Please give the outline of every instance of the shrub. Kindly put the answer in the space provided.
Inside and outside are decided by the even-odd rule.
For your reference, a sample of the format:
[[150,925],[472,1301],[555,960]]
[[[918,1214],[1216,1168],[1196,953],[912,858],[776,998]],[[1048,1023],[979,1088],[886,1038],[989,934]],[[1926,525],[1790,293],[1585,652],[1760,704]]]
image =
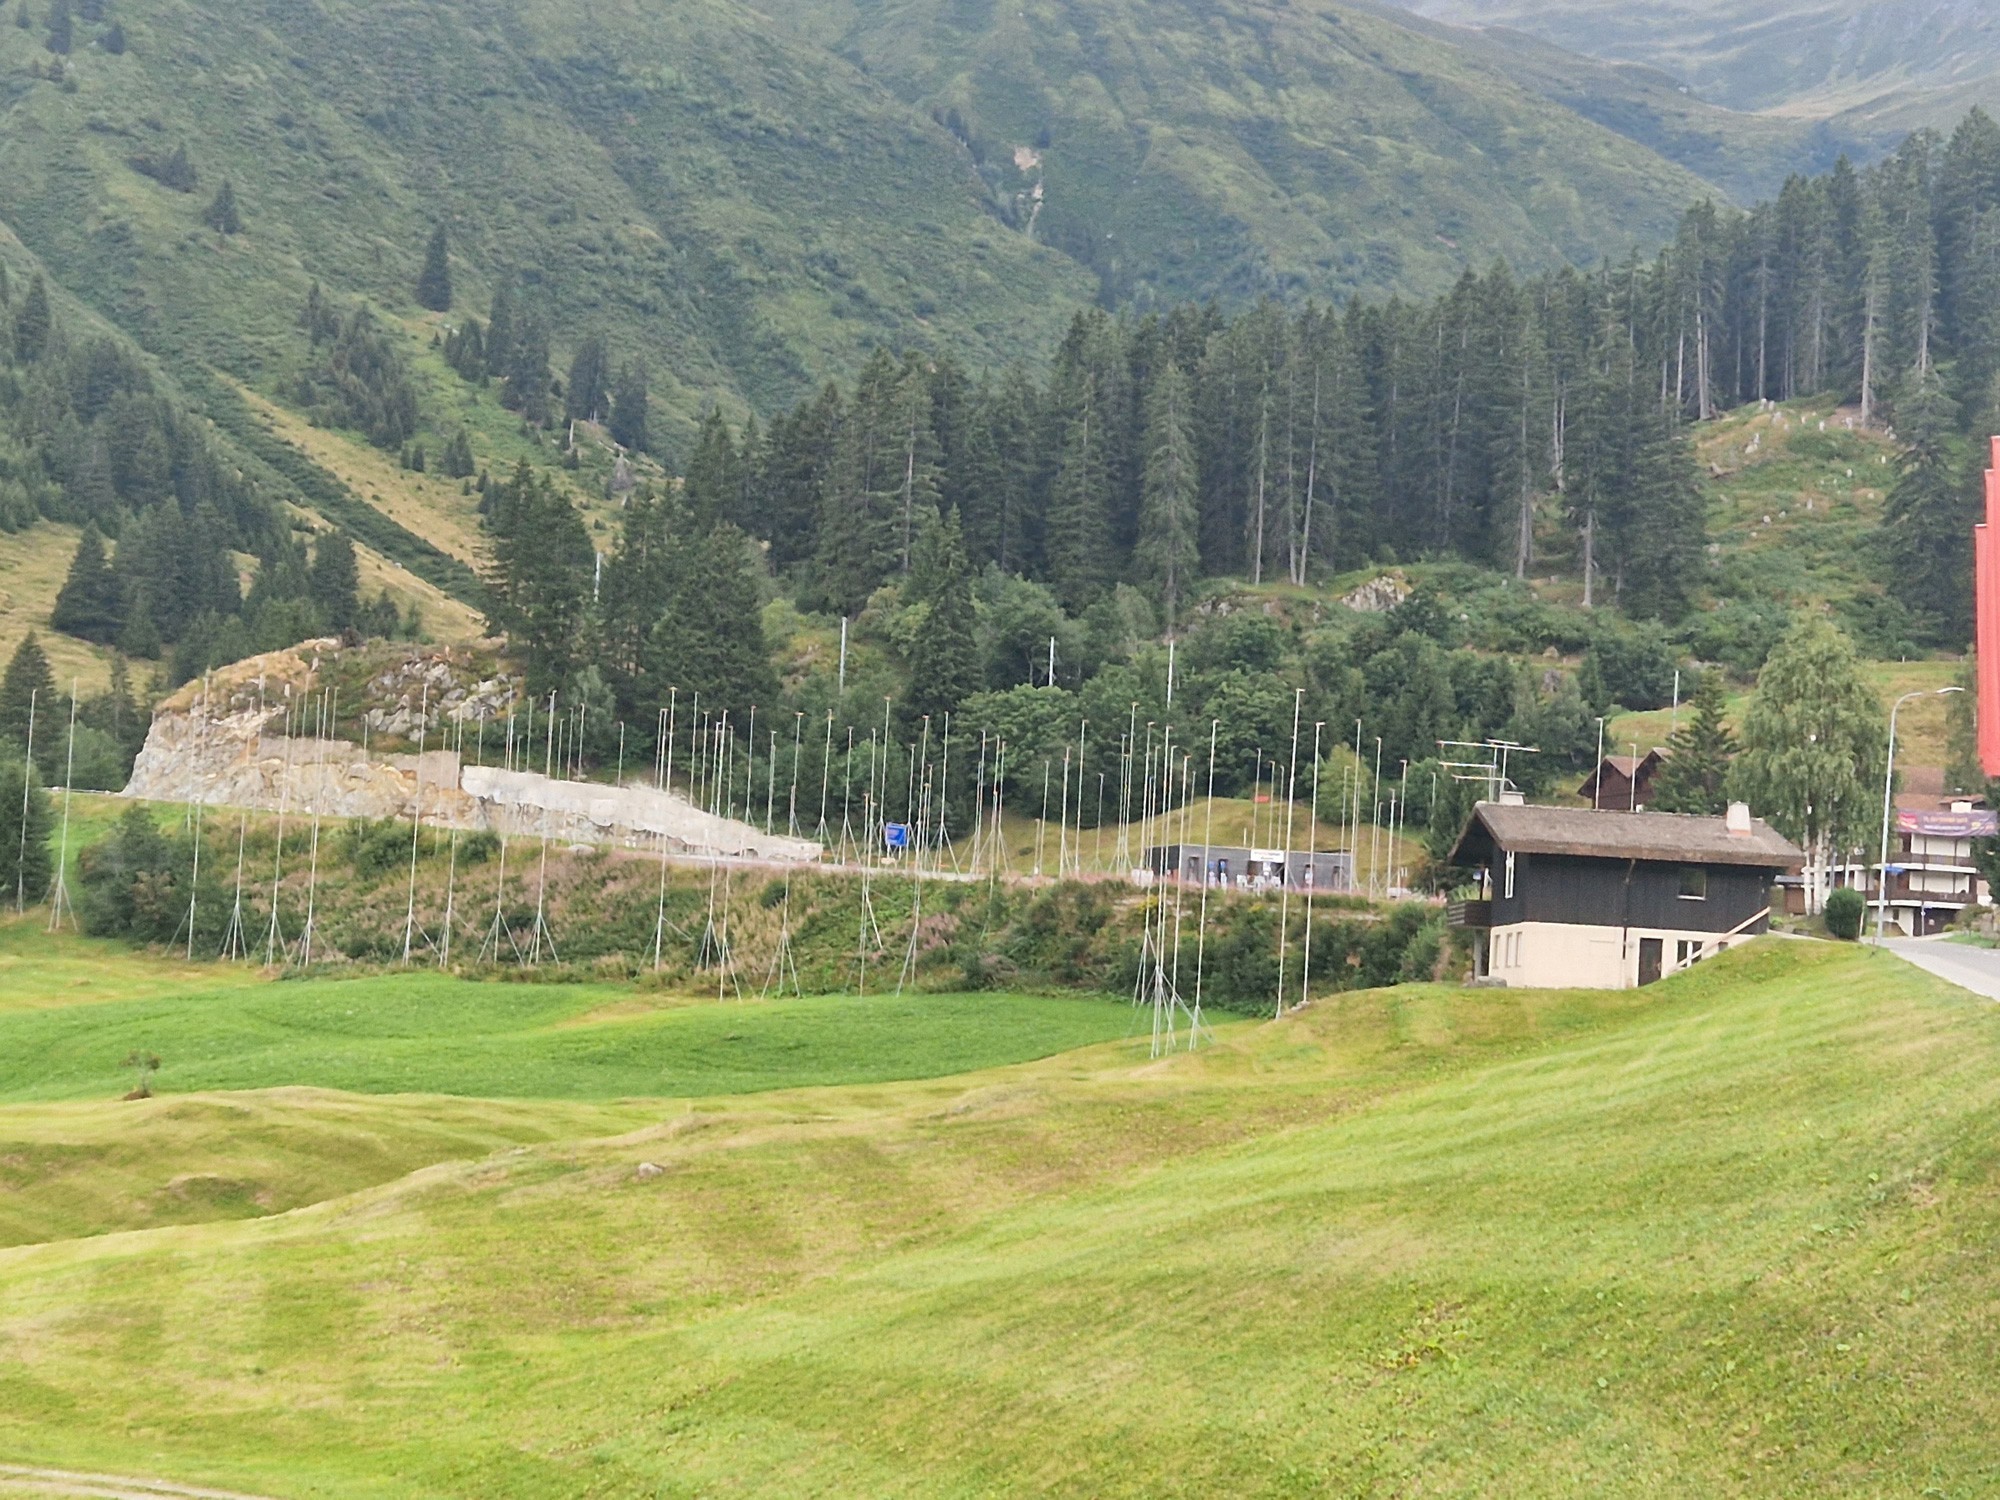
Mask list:
[[349,824],[346,834],[346,852],[351,865],[361,879],[370,880],[402,865],[409,857],[412,839],[411,829],[398,821],[360,818]]
[[1843,887],[1831,892],[1823,909],[1826,925],[1834,937],[1847,941],[1854,941],[1859,937],[1866,909],[1865,899],[1857,889]]
[[1667,706],[1672,698],[1676,662],[1673,651],[1662,633],[1652,627],[1607,625],[1599,630],[1586,653],[1579,676],[1579,687],[1594,712],[1604,713],[1614,704],[1633,710],[1651,710]]

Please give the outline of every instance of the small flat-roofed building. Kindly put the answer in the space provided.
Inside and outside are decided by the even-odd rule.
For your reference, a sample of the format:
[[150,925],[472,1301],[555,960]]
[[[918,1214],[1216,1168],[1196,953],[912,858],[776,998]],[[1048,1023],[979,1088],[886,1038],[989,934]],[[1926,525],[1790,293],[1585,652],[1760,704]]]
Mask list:
[[1344,851],[1332,852],[1173,844],[1146,848],[1145,868],[1157,880],[1174,880],[1190,885],[1206,884],[1237,889],[1276,890],[1285,885],[1300,891],[1311,889],[1324,893],[1346,893],[1354,890],[1352,854]]
[[1737,803],[1725,818],[1484,803],[1478,804],[1450,859],[1451,865],[1480,871],[1480,895],[1450,907],[1452,922],[1473,932],[1477,978],[1525,987],[1629,988],[1647,984],[1768,929],[1774,877],[1803,860],[1803,852]]

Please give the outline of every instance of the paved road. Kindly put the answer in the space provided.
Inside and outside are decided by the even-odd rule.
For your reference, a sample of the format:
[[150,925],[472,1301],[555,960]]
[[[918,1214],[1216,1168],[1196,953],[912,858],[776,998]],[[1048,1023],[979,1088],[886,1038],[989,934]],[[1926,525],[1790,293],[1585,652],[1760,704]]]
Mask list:
[[1991,999],[2000,1000],[2000,950],[1981,948],[1938,939],[1907,939],[1889,938],[1883,946],[1920,968],[1961,987]]

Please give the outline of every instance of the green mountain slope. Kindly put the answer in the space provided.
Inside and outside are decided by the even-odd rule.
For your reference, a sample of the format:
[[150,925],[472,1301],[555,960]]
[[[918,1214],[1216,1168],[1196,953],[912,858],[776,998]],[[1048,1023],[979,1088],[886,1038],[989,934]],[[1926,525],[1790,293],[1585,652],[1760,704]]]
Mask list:
[[1119,300],[1438,289],[1468,263],[1504,257],[1523,270],[1617,254],[1669,238],[1677,211],[1711,188],[1686,170],[1549,100],[1443,36],[1362,7],[1316,3],[1280,7],[1117,0],[1044,0],[1025,6],[965,0],[768,0],[767,8],[803,34],[834,49],[962,134],[996,193],[1042,238],[1089,262]]
[[[596,6],[585,25],[571,8],[545,3],[370,4],[284,0],[227,19],[180,0],[137,0],[119,11],[127,52],[109,56],[97,27],[79,23],[65,83],[30,75],[54,62],[40,29],[1,28],[0,203],[19,235],[73,288],[155,346],[192,354],[255,381],[282,369],[297,340],[292,323],[310,280],[407,308],[424,241],[437,220],[452,226],[461,304],[480,308],[502,273],[517,273],[560,330],[558,354],[585,329],[605,329],[619,353],[646,353],[669,409],[693,410],[715,394],[775,404],[882,340],[938,342],[986,364],[1045,347],[1088,284],[1067,262],[993,220],[961,147],[838,62],[720,1]],[[170,191],[129,164],[184,145],[202,180],[192,194]],[[229,240],[203,229],[198,215],[225,176],[242,204],[246,232]]]
[[1775,198],[1789,175],[1825,173],[1843,153],[1863,161],[1891,150],[1907,129],[1855,115],[1836,122],[1739,111],[1706,101],[1669,73],[1643,63],[1588,56],[1524,31],[1499,26],[1473,27],[1408,17],[1405,25],[1436,28],[1440,38],[1556,103],[1643,146],[1713,183],[1744,206]]
[[1404,0],[1410,10],[1454,21],[1513,27],[1597,56],[1652,65],[1681,78],[1699,94],[1734,109],[1774,111],[1862,127],[1893,112],[1911,123],[1945,124],[1974,103],[2000,98],[2000,14],[1985,0],[1672,0],[1638,5],[1626,0]]

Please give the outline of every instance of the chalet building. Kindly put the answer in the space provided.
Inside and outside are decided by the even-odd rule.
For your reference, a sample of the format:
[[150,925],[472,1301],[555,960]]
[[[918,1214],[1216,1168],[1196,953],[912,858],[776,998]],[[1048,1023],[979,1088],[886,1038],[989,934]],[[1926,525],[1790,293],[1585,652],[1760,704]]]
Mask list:
[[[1929,936],[1944,930],[1968,907],[1992,904],[1992,895],[1973,857],[1979,840],[2000,836],[2000,814],[1981,805],[1981,799],[1946,792],[1943,770],[1932,767],[1910,767],[1904,774],[1904,789],[1896,793],[1887,870],[1887,924],[1904,935]],[[1861,892],[1870,904],[1870,923],[1882,898],[1882,872],[1875,859],[1876,840],[1867,838],[1868,859],[1842,865],[1832,872],[1834,886],[1849,886]],[[1806,913],[1803,873],[1791,872],[1778,880],[1782,909],[1795,916]]]
[[1667,751],[1655,747],[1642,756],[1610,755],[1603,757],[1598,766],[1575,791],[1577,796],[1598,810],[1644,810],[1650,802],[1655,781],[1667,757]]
[[1347,893],[1354,889],[1353,856],[1347,852],[1314,852],[1240,847],[1173,844],[1149,847],[1145,852],[1145,869],[1157,880],[1176,880],[1189,885],[1207,884],[1241,889],[1276,890],[1288,885],[1299,892],[1310,889],[1325,893]]
[[[1910,935],[1925,936],[1944,930],[1969,906],[1989,904],[1991,897],[1972,857],[1976,841],[2000,835],[2000,815],[1962,800],[1943,810],[1899,808],[1891,831],[1890,859],[1886,869],[1888,922]],[[1880,901],[1879,871],[1871,871],[1870,903]]]
[[1473,932],[1477,978],[1522,987],[1629,988],[1648,984],[1768,929],[1774,878],[1803,861],[1803,852],[1736,803],[1725,818],[1532,806],[1507,801],[1478,803],[1449,863],[1480,871],[1480,895],[1451,905],[1451,921]]

